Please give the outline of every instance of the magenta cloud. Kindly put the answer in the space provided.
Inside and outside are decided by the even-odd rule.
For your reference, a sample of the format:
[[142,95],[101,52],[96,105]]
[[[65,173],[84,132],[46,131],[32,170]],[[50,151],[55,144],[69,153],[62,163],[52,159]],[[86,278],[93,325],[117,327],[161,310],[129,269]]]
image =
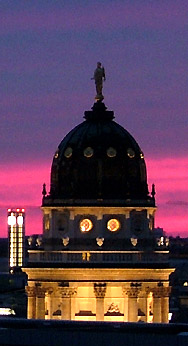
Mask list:
[[[188,178],[187,174],[188,168],[188,157],[185,159],[164,159],[160,160],[148,159],[147,162],[149,189],[151,192],[151,184],[155,182],[156,188],[156,202],[158,206],[158,210],[156,214],[156,226],[163,227],[168,234],[173,234],[180,233],[185,234],[188,230],[188,218],[186,223],[185,212],[187,215],[188,209]],[[0,166],[1,175],[0,190],[0,196],[1,200],[0,209],[1,218],[5,213],[6,208],[11,207],[23,207],[27,209],[29,219],[31,222],[31,213],[30,209],[32,209],[32,216],[35,212],[37,216],[36,229],[37,227],[38,232],[42,232],[41,224],[42,224],[41,218],[42,216],[39,211],[42,199],[42,186],[44,182],[47,184],[47,191],[49,191],[50,181],[51,158],[50,162],[26,163],[23,165],[15,164],[7,166],[3,165]],[[27,223],[27,234],[31,234],[33,231],[33,223]],[[177,208],[177,200],[184,200],[184,205],[180,204]],[[6,227],[2,231],[1,236],[6,234]],[[168,202],[170,198],[171,203]]]

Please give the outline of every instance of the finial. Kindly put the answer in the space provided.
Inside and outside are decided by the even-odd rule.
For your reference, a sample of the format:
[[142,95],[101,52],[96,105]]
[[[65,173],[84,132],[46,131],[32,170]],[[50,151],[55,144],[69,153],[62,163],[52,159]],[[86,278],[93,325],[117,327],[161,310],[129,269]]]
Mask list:
[[151,195],[154,200],[156,192],[155,189],[155,184],[152,184],[152,190]]
[[46,184],[44,182],[43,186],[42,195],[45,197],[47,194],[46,188]]
[[104,67],[102,66],[101,62],[97,62],[97,66],[94,72],[94,76],[90,79],[95,80],[96,90],[96,94],[95,99],[98,103],[99,101],[101,102],[104,98],[104,97],[102,93],[103,85],[103,81],[105,81],[106,80],[105,71]]

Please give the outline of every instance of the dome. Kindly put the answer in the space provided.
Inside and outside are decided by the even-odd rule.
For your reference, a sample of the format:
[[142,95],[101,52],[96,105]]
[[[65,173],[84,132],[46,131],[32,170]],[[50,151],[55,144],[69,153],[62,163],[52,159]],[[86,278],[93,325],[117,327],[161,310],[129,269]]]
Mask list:
[[85,120],[66,135],[66,136],[61,142],[54,156],[51,171],[51,181],[50,198],[55,199],[61,199],[82,200],[82,203],[87,200],[130,200],[145,200],[149,198],[148,193],[146,169],[143,153],[134,138],[121,126],[113,120],[114,116],[112,111],[107,111],[104,103],[98,102],[93,105],[92,111],[85,111]]

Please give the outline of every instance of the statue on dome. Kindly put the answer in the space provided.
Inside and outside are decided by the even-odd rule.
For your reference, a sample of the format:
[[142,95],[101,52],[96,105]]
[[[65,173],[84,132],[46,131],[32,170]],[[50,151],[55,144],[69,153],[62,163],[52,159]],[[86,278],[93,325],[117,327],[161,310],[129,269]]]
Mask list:
[[103,93],[102,95],[103,81],[107,80],[106,79],[105,74],[105,70],[101,63],[102,62],[97,62],[97,67],[94,72],[94,76],[90,79],[95,80],[96,89],[96,93],[95,100],[98,101],[102,101],[104,98]]

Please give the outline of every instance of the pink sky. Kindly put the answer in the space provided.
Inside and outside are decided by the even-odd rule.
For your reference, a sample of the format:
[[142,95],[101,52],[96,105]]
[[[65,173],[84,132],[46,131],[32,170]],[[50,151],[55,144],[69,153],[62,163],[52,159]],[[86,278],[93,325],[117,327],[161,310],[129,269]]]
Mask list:
[[[160,160],[146,159],[148,175],[149,190],[151,191],[151,184],[155,182],[156,188],[156,203],[158,207],[155,226],[161,227],[170,235],[178,235],[187,236],[188,232],[188,204],[187,200],[188,190],[188,177],[187,173],[188,167],[188,158],[184,159],[182,158],[176,159],[169,158]],[[42,213],[40,210],[42,185],[45,181],[47,184],[47,190],[49,190],[50,171],[51,163],[39,162],[35,165],[29,163],[17,164],[13,164],[8,166],[4,165],[0,165],[1,174],[0,178],[1,196],[2,196],[0,209],[1,229],[1,237],[7,235],[6,212],[8,207],[24,207],[26,210],[26,234],[42,233]]]

